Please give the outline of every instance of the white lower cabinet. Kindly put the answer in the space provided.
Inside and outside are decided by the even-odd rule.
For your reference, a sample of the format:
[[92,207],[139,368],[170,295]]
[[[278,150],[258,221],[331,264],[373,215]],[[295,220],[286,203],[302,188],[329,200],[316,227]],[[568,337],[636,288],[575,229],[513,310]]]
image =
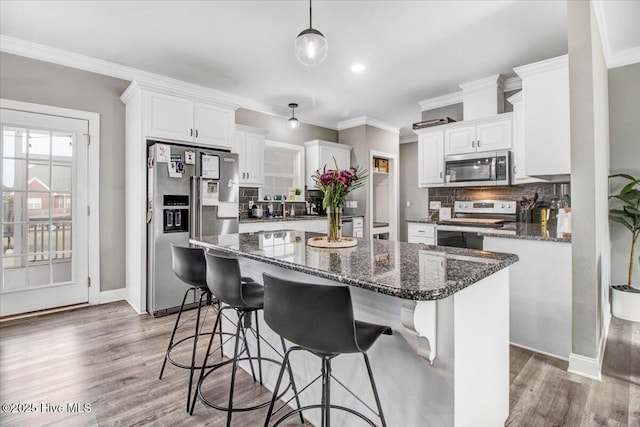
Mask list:
[[429,245],[437,245],[437,237],[436,224],[416,223],[408,223],[408,243],[421,243]]
[[353,237],[357,237],[360,238],[364,237],[364,218],[362,217],[354,217],[353,220]]

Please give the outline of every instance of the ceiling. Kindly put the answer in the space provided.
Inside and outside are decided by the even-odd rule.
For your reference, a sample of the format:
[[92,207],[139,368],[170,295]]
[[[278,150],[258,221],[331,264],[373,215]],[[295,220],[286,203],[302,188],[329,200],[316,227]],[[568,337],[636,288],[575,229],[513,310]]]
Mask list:
[[[0,4],[0,30],[3,35],[53,47],[216,89],[256,101],[273,113],[287,115],[289,102],[300,104],[297,114],[302,120],[337,128],[338,122],[365,115],[401,127],[401,137],[410,134],[411,123],[421,120],[419,101],[459,90],[458,84],[500,73],[510,78],[513,67],[567,53],[566,1],[315,1],[313,5],[314,27],[324,33],[329,42],[329,54],[324,63],[312,68],[303,66],[294,58],[293,43],[298,33],[308,26],[308,3],[304,1],[15,1],[3,0]],[[358,75],[349,69],[355,61],[365,64],[366,70]],[[618,38],[610,34],[610,42],[627,46]]]

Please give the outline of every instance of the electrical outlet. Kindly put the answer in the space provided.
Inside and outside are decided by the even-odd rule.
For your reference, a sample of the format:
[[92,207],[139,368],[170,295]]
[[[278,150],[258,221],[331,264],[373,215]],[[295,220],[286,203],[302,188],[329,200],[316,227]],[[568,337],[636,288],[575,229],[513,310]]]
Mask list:
[[249,200],[248,204],[248,208],[251,209],[252,209],[254,202],[251,200]]
[[440,209],[441,207],[441,202],[439,201],[430,201],[429,204],[429,209]]
[[352,200],[354,201],[351,201],[351,208],[357,208],[358,206],[358,204],[356,200]]

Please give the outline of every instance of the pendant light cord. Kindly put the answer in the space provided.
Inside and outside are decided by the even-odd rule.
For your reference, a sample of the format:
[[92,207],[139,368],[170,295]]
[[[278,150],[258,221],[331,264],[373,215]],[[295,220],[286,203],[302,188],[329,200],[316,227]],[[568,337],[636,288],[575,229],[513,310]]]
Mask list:
[[310,6],[310,23],[309,27],[311,30],[312,26],[312,0],[309,0]]

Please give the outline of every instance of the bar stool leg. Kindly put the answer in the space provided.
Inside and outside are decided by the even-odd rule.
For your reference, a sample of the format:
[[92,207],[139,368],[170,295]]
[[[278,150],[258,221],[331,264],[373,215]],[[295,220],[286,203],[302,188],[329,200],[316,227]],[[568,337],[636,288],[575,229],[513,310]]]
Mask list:
[[[223,344],[222,323],[222,319],[218,324],[220,339],[220,354],[221,360],[224,356],[223,351]],[[218,315],[219,317],[222,310],[222,307],[220,302],[218,299],[217,304],[217,309]],[[215,329],[214,327],[213,333],[215,333]]]
[[207,292],[203,290],[201,293],[199,300],[197,311],[194,340],[192,355],[190,371],[190,375],[188,392],[188,396],[186,406],[186,411],[189,412],[189,407],[191,402],[191,398],[193,383],[193,378],[195,370],[195,363],[196,355],[198,340],[200,333],[200,319],[201,311],[203,296],[207,294]]
[[245,313],[239,311],[239,317],[236,330],[235,343],[234,356],[232,368],[232,372],[230,390],[228,409],[227,418],[227,427],[231,427],[231,421],[233,410],[233,395],[234,391],[235,379],[237,369],[238,361],[238,349],[240,337],[240,333],[242,326],[242,322],[244,318]]
[[169,353],[172,346],[179,323],[183,310],[189,292],[193,290],[195,294],[195,287],[189,287],[186,291],[183,298],[178,314],[172,333],[167,349],[165,353],[165,357],[163,363],[159,377],[159,379],[162,379],[163,374],[166,364]]
[[[288,372],[289,378],[290,376],[290,381],[298,409],[302,408],[301,407],[297,389],[293,375],[293,372],[291,366],[290,361],[287,356],[286,360],[283,358],[283,365],[282,369],[284,369],[286,361],[286,368]],[[284,338],[281,337],[281,342],[283,349],[283,354],[288,355],[287,349],[285,343]],[[301,411],[299,414],[301,423],[304,424],[304,418]],[[275,393],[277,396],[277,389]],[[267,420],[270,418],[268,416]]]
[[372,388],[377,407],[379,416],[383,427],[386,427],[386,422],[384,417],[383,412],[374,379],[370,363],[367,353],[363,352],[364,359],[366,364],[367,370]]
[[257,381],[256,377],[251,353],[248,344],[246,331],[245,330],[243,326],[241,329],[242,334],[244,346],[242,347],[246,350],[249,362],[252,375],[254,383],[255,382]]
[[261,359],[262,361],[261,355],[260,336],[259,329],[259,325],[258,312],[256,309],[255,313],[256,329],[256,337],[257,345],[258,359],[259,381],[259,382],[262,387],[263,383],[262,368]]
[[[209,342],[200,373],[197,387],[197,390],[200,386],[204,375],[205,369],[207,365],[209,355],[215,336],[215,332],[218,327],[218,324],[221,323],[222,309],[221,309],[216,316],[216,320],[213,327],[211,336]],[[197,397],[197,391],[194,395],[189,413],[191,415],[193,415],[195,405],[198,395]]]
[[331,401],[330,397],[331,373],[331,359],[327,357],[325,362],[326,366],[325,371],[325,379],[326,383],[325,390],[325,403],[324,401],[325,407],[325,427],[330,427],[330,417]]

